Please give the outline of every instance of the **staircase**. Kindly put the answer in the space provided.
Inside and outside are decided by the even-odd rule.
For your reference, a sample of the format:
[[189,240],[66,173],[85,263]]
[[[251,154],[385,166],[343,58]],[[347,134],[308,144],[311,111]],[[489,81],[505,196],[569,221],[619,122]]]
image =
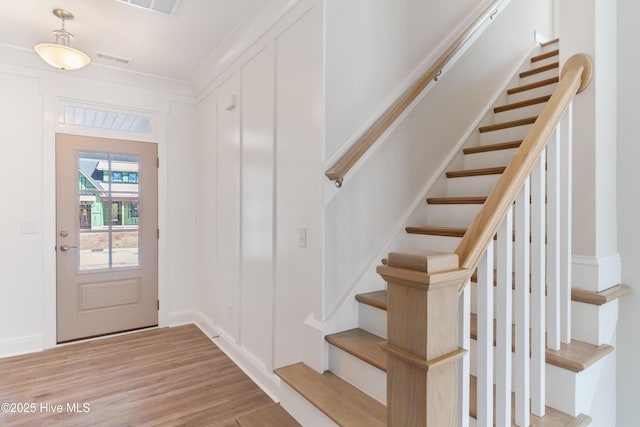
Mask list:
[[[422,223],[406,227],[406,247],[403,251],[409,253],[453,253],[524,138],[549,99],[559,80],[559,42],[555,40],[541,46],[539,51],[524,68],[513,85],[493,110],[493,123],[481,126],[463,151],[464,169],[448,171],[444,177],[446,193],[430,195],[426,200],[427,214]],[[387,290],[381,290],[355,296],[359,304],[359,327],[326,336],[329,347],[329,372],[320,374],[301,363],[277,369],[276,374],[288,385],[314,405],[336,424],[347,426],[387,426],[387,352],[383,350],[387,336]],[[587,426],[592,419],[586,414],[568,414],[572,410],[557,397],[576,395],[575,378],[612,352],[614,348],[607,344],[597,345],[573,340],[567,344],[562,343],[559,350],[545,349],[548,394],[544,417],[531,416],[530,423],[535,426]],[[469,410],[470,424],[474,425],[477,414],[476,402],[477,348],[477,274],[473,274],[471,286],[470,359],[470,395]],[[626,287],[619,286],[599,294],[593,294],[578,290],[571,293],[574,304],[593,304],[606,303],[626,292]],[[555,375],[557,368],[563,373]],[[495,282],[497,274],[491,274]],[[494,338],[496,324],[494,319]]]

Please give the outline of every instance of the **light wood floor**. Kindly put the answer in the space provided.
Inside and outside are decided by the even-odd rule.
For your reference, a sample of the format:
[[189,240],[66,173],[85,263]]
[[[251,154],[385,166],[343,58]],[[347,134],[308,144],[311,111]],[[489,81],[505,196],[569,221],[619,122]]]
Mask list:
[[[237,426],[236,419],[243,415],[273,404],[272,400],[265,394],[194,325],[165,328],[71,345],[29,355],[0,359],[0,404],[13,402],[16,410],[27,404],[27,410],[35,409],[35,413],[21,414],[7,414],[5,404],[0,412],[0,425],[49,426]],[[69,413],[75,402],[80,412],[88,408],[86,413]]]

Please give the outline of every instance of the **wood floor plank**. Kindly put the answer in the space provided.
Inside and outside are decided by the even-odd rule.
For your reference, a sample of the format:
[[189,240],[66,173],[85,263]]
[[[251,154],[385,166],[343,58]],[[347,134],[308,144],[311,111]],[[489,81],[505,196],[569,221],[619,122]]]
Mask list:
[[[27,414],[0,413],[0,425],[19,426],[66,426],[159,426],[192,425],[237,426],[236,418],[274,404],[221,350],[194,325],[171,328],[164,328],[68,345],[28,355],[0,359],[0,402],[10,402],[35,404],[35,412]],[[86,412],[72,413],[73,404]]]

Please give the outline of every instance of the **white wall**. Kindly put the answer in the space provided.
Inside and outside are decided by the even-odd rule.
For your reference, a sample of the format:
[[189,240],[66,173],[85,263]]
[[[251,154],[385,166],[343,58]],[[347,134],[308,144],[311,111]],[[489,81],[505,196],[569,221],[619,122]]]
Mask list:
[[[54,346],[56,342],[55,257],[55,132],[61,132],[158,142],[161,166],[159,173],[159,222],[162,235],[159,245],[159,293],[161,304],[159,319],[161,325],[184,322],[192,318],[194,284],[192,255],[195,232],[193,228],[194,214],[191,168],[195,148],[194,133],[194,100],[187,85],[139,76],[92,66],[79,72],[69,73],[54,70],[43,64],[34,53],[2,46],[1,51],[0,76],[2,124],[0,130],[2,152],[0,190],[3,197],[0,219],[6,231],[1,255],[0,286],[0,356],[35,351]],[[68,126],[58,123],[57,118],[63,103],[88,105],[103,109],[124,110],[151,116],[153,120],[151,136]]]
[[360,126],[371,118],[388,98],[424,59],[435,52],[455,28],[463,22],[479,2],[474,0],[463,0],[452,2],[431,2],[408,0],[326,0],[326,130],[326,158],[330,157]]
[[[357,171],[347,175],[343,188],[326,204],[325,320],[333,315],[343,301],[348,302],[351,289],[363,273],[372,269],[371,263],[379,262],[379,253],[390,239],[406,225],[400,222],[418,199],[425,196],[425,187],[477,119],[483,116],[493,98],[511,77],[534,44],[534,31],[544,34],[551,34],[552,6],[550,1],[540,2],[513,0],[455,65],[441,78],[403,123],[399,125]],[[328,22],[328,50],[342,39],[349,47],[354,33],[365,31],[358,36],[365,52],[336,55],[327,51],[327,115],[334,114],[333,109],[340,109],[345,117],[327,119],[327,147],[335,143],[335,139],[343,139],[360,126],[368,114],[382,108],[382,104],[394,89],[391,81],[376,82],[374,76],[381,70],[387,78],[396,78],[396,83],[418,65],[420,50],[425,57],[433,54],[429,50],[441,43],[453,24],[464,17],[475,18],[470,4],[458,2],[437,15],[421,10],[412,10],[408,5],[420,8],[421,2],[401,2],[400,13],[390,13],[390,7],[398,2],[390,1],[380,16],[375,16],[377,25],[363,25],[354,29],[347,26],[340,13],[357,13],[342,3],[329,3],[328,20],[333,17],[338,23]],[[410,12],[423,18],[423,26],[440,28],[436,33],[411,31],[393,31],[394,37],[378,51],[378,45],[368,46],[366,39],[377,40],[377,31],[385,32],[387,26],[398,30],[406,20],[409,30],[418,25],[418,20]],[[436,35],[441,39],[418,43],[409,38],[415,36],[430,37]],[[406,52],[409,46],[417,51],[399,61],[397,51]],[[361,95],[358,88],[364,83],[375,94]],[[364,5],[360,13],[370,19],[372,12]],[[366,53],[364,70],[358,64]],[[384,17],[394,20],[389,24],[385,23]],[[385,71],[395,66],[401,70]],[[350,77],[342,82],[343,73]],[[341,73],[331,72],[340,68]],[[350,16],[358,23],[358,17]]]
[[[323,143],[322,134],[323,113],[322,58],[322,9],[320,0],[299,1],[285,11],[268,31],[256,40],[239,44],[246,47],[220,74],[219,57],[211,57],[208,66],[198,71],[197,80],[202,87],[197,108],[198,152],[197,193],[208,199],[198,211],[199,236],[198,295],[199,323],[220,336],[218,343],[267,389],[273,386],[271,372],[274,368],[302,360],[319,369],[322,352],[322,337],[318,331],[305,325],[305,317],[321,312],[322,276]],[[307,244],[305,248],[299,246],[298,237],[300,228],[306,229]]]
[[638,384],[640,384],[640,371],[637,364],[640,359],[640,342],[638,338],[638,325],[640,325],[640,272],[640,227],[637,222],[640,211],[640,200],[638,186],[640,179],[640,169],[637,164],[640,157],[640,141],[637,124],[640,113],[640,83],[637,72],[640,68],[640,48],[637,42],[637,18],[640,14],[640,4],[635,0],[619,0],[618,5],[618,148],[617,158],[618,234],[619,249],[622,260],[622,282],[632,287],[632,292],[620,300],[620,314],[616,354],[618,363],[617,411],[617,427],[632,427],[637,425]]

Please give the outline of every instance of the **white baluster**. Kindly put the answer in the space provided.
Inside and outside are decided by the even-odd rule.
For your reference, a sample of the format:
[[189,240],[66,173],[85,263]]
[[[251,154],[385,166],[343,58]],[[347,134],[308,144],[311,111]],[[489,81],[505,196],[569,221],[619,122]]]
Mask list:
[[549,142],[546,150],[547,154],[547,306],[547,347],[552,350],[560,350],[560,305],[561,301],[560,294],[560,242],[559,237],[560,215],[560,201],[561,195],[559,181],[560,172],[559,153],[560,125]]
[[545,216],[546,212],[545,199],[545,169],[546,154],[543,150],[540,158],[533,170],[530,178],[531,182],[531,412],[535,415],[541,417],[545,415],[545,388],[546,384],[545,375],[545,288],[545,258],[546,254],[545,235]]
[[478,351],[477,360],[477,426],[493,427],[493,242],[490,242],[486,251],[477,268],[477,347]]
[[470,285],[468,281],[460,298],[459,325],[459,334],[460,346],[468,351],[461,359],[460,380],[460,389],[461,393],[460,406],[460,427],[469,427],[470,407],[470,340],[471,342],[470,331],[471,296]]
[[525,184],[517,196],[515,208],[516,248],[515,277],[516,281],[515,298],[515,351],[515,374],[516,406],[515,421],[518,426],[530,426],[530,358],[529,346],[530,310],[529,302],[530,278],[529,266],[530,260],[529,254],[530,250],[530,183],[528,177]]
[[496,380],[496,427],[511,427],[511,399],[512,365],[512,293],[513,277],[512,273],[513,239],[513,223],[512,208],[510,208],[498,231],[497,238],[497,266],[496,273],[497,277],[496,298],[496,370],[495,374]]
[[559,234],[560,244],[560,253],[559,257],[560,267],[560,305],[561,341],[565,343],[571,343],[571,271],[572,261],[571,257],[572,213],[572,129],[573,103],[570,103],[560,125],[561,132],[560,147],[561,164],[560,171],[560,195],[560,230]]

